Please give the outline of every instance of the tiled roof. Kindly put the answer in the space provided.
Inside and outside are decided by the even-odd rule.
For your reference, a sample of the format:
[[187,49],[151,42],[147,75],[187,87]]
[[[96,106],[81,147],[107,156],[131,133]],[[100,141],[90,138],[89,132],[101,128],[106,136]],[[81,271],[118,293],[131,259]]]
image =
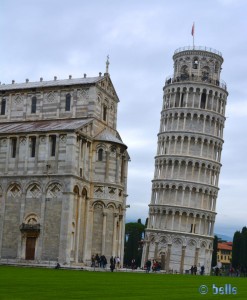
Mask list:
[[100,76],[96,77],[92,77],[78,78],[72,79],[74,78],[69,79],[57,80],[46,81],[30,82],[21,83],[5,84],[0,84],[0,91],[10,90],[21,89],[37,88],[59,86],[73,85],[88,84],[92,84],[97,82],[102,79],[103,79],[103,76]]
[[120,137],[117,132],[114,134],[107,129],[105,128],[103,131],[98,134],[95,138],[95,140],[100,141],[112,142],[124,145],[127,149],[127,147],[122,141]]
[[92,121],[92,119],[59,119],[55,120],[32,121],[4,123],[0,123],[0,134],[11,133],[18,133],[39,132],[55,131],[68,130],[75,130],[79,128]]
[[232,250],[232,246],[227,243],[218,243],[218,250]]

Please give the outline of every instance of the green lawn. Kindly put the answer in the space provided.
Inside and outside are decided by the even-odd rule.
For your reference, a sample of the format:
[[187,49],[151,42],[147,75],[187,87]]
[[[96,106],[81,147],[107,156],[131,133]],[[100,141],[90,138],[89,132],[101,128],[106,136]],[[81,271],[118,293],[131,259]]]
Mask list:
[[[239,278],[208,276],[176,275],[148,274],[144,273],[100,272],[92,272],[80,270],[63,270],[0,266],[0,300],[23,299],[27,300],[32,299],[38,300],[39,299],[64,299],[68,300],[73,299],[153,299],[226,299],[247,299],[247,278]],[[237,287],[237,295],[232,294],[213,294],[212,286],[214,283],[216,287],[224,287],[223,292],[225,293],[225,284],[231,284],[231,287]],[[204,295],[200,294],[199,288],[202,284],[208,286],[208,293]]]

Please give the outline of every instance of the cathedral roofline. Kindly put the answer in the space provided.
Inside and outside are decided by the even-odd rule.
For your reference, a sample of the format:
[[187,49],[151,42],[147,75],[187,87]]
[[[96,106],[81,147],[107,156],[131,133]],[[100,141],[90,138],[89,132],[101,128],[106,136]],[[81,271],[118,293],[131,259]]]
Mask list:
[[56,120],[46,120],[34,121],[16,122],[0,123],[0,134],[7,134],[5,133],[12,134],[24,133],[37,132],[45,132],[67,130],[65,131],[72,130],[76,130],[91,122],[93,120],[91,119],[58,119]]
[[94,84],[104,79],[108,74],[104,76],[98,75],[100,76],[94,77],[86,77],[85,73],[83,78],[72,78],[70,75],[69,79],[65,79],[57,80],[57,78],[55,75],[54,80],[47,81],[43,81],[42,77],[41,79],[40,77],[40,81],[33,82],[29,82],[28,78],[25,83],[16,83],[12,80],[12,84],[0,84],[0,91],[15,90],[23,89],[40,88],[62,86],[81,85]]

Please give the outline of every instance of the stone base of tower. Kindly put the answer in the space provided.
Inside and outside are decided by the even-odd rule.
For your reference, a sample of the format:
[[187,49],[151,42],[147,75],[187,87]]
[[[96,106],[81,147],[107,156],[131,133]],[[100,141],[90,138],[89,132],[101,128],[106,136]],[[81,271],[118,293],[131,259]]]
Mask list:
[[144,267],[147,260],[156,260],[160,262],[162,270],[164,270],[168,273],[176,273],[185,274],[190,272],[191,266],[197,266],[197,274],[199,274],[202,266],[204,266],[205,274],[210,274],[213,246],[213,237],[194,234],[176,233],[169,231],[165,231],[147,230],[143,249],[142,262],[142,266]]

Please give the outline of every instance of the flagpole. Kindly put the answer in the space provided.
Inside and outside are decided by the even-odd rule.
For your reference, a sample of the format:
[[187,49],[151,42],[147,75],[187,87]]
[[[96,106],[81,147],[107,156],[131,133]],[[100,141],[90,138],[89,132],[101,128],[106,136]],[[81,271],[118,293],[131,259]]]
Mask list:
[[193,37],[193,50],[195,47],[194,41],[195,29],[195,24],[193,21],[192,29],[191,33]]

